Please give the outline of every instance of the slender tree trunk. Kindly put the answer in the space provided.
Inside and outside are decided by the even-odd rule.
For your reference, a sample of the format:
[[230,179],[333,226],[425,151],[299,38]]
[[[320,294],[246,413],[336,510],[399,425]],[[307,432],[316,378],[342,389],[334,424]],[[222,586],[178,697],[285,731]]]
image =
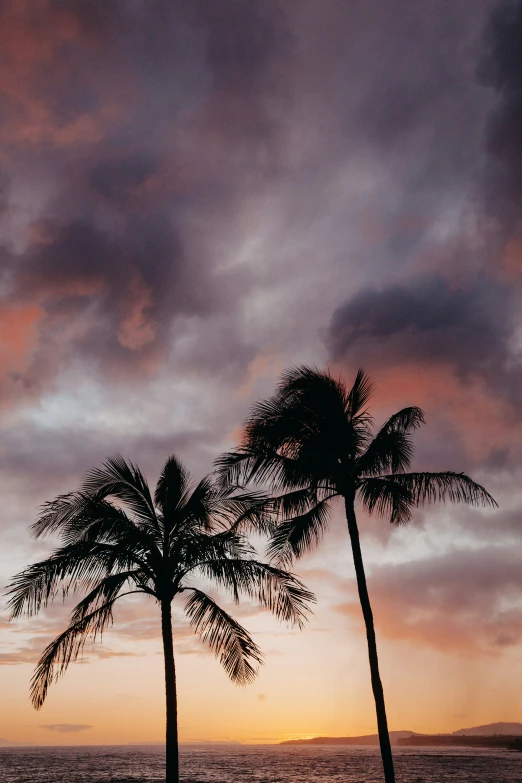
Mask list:
[[383,689],[379,673],[377,651],[373,617],[367,587],[358,529],[353,503],[351,499],[345,498],[345,504],[348,527],[350,536],[360,601],[366,629],[372,688],[375,701],[379,739],[383,766],[385,783],[395,783],[394,767],[386,715]]
[[166,783],[179,783],[179,761],[178,738],[176,681],[172,631],[171,605],[169,601],[162,601],[161,606],[162,630],[165,670],[166,704]]

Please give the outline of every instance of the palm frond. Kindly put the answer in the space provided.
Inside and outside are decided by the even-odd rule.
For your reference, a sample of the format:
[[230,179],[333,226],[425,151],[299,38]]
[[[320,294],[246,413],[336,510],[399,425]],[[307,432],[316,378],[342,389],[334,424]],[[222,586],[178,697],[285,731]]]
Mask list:
[[184,575],[198,568],[202,562],[227,559],[239,559],[250,558],[254,555],[255,550],[247,538],[243,534],[231,529],[217,534],[196,533],[191,535],[187,532],[175,543],[171,557],[172,561],[179,563],[179,571]]
[[267,505],[267,509],[275,519],[284,520],[301,515],[308,511],[311,507],[324,500],[331,500],[338,494],[327,485],[321,486],[310,486],[271,497]]
[[113,601],[102,605],[79,621],[72,624],[45,649],[31,680],[30,697],[35,709],[40,709],[44,703],[50,684],[64,674],[70,663],[75,661],[83,650],[86,643],[89,638],[95,641],[112,622]]
[[260,650],[246,630],[205,593],[195,588],[190,588],[191,592],[185,603],[185,610],[192,628],[202,641],[207,644],[218,659],[232,681],[241,685],[245,685],[253,681],[257,675],[256,665],[262,664],[262,655]]
[[129,461],[128,462],[120,455],[116,455],[106,460],[102,468],[94,468],[89,471],[83,483],[82,490],[91,496],[95,495],[100,498],[113,496],[125,504],[141,522],[156,527],[158,523],[152,497],[146,480],[139,468]]
[[447,471],[434,473],[424,472],[399,474],[392,477],[394,482],[410,493],[414,506],[440,501],[444,503],[447,499],[450,503],[463,503],[473,506],[498,507],[497,501],[480,485],[463,473]]
[[268,485],[278,493],[326,483],[332,488],[341,484],[344,476],[341,466],[351,464],[366,449],[371,437],[371,418],[364,406],[369,399],[373,387],[370,380],[362,371],[358,374],[351,391],[347,392],[342,382],[329,374],[307,366],[289,369],[282,377],[276,395],[255,404],[243,428],[244,435],[240,446],[232,452],[219,458],[216,464],[221,480],[244,485],[252,481]]
[[374,392],[374,384],[367,373],[361,367],[357,372],[355,380],[348,394],[347,401],[347,413],[351,419],[365,420],[366,421],[371,420],[366,407]]
[[396,476],[385,476],[383,477],[369,477],[360,481],[358,489],[359,497],[364,507],[369,514],[377,513],[381,516],[388,518],[390,522],[396,525],[406,524],[411,518],[411,510],[415,503],[409,488],[395,481]]
[[60,590],[65,597],[72,590],[76,590],[83,586],[95,584],[116,566],[121,566],[122,558],[128,568],[128,560],[125,555],[110,545],[81,541],[75,544],[60,548],[45,560],[32,564],[14,577],[8,588],[8,593],[11,597],[8,603],[12,619],[21,616],[24,612],[30,615],[36,614],[42,607],[46,607],[55,597]]
[[356,472],[361,476],[376,476],[386,473],[396,473],[406,471],[410,466],[413,455],[413,444],[409,434],[421,426],[425,421],[423,411],[417,407],[409,407],[403,409],[390,417],[369,444],[367,450],[357,459]]
[[252,472],[248,462],[255,459],[250,450],[244,447],[239,447],[235,450],[221,454],[214,460],[214,468],[219,483],[225,486],[231,486],[239,488],[243,488],[248,482],[247,477]]
[[380,432],[389,432],[393,431],[404,432],[412,432],[418,429],[425,424],[425,419],[424,412],[421,408],[414,406],[410,406],[400,410],[391,416],[382,427]]
[[32,534],[37,538],[59,532],[64,540],[76,535],[82,527],[90,525],[92,521],[92,507],[96,501],[87,492],[72,492],[58,496],[41,506],[39,514],[36,520],[30,527]]
[[134,569],[127,571],[123,571],[103,578],[75,607],[70,618],[70,624],[76,624],[104,604],[109,603],[114,603],[117,598],[121,597],[121,591],[127,584],[134,589],[125,592],[125,596],[134,593],[144,593],[155,597],[154,591],[150,585],[148,577],[138,570]]
[[175,455],[171,455],[167,460],[163,468],[155,488],[154,500],[156,505],[161,509],[165,517],[174,513],[186,500],[189,487],[189,480],[188,473],[180,461]]
[[127,544],[159,553],[157,532],[150,527],[137,524],[127,516],[124,510],[95,495],[91,496],[83,492],[71,492],[45,504],[37,520],[31,528],[37,537],[46,533],[59,531],[65,544],[74,544],[82,540],[121,544],[124,537]]
[[215,465],[219,481],[224,484],[243,487],[254,481],[261,485],[265,484],[283,489],[301,487],[311,481],[317,481],[316,476],[312,475],[313,467],[308,465],[308,469],[303,464],[303,460],[299,461],[277,451],[254,444],[252,447],[242,446],[232,452],[223,454],[215,460]]
[[212,507],[212,511],[217,528],[244,534],[248,532],[255,532],[261,534],[271,533],[272,528],[271,514],[272,510],[272,499],[265,493],[259,491],[239,492],[233,487],[216,487]]
[[302,628],[310,610],[309,603],[315,601],[315,597],[293,574],[270,565],[251,559],[220,559],[201,563],[199,568],[203,574],[231,592],[235,602],[239,603],[241,595],[246,596],[255,601],[262,607],[274,613],[278,619]]
[[318,545],[328,526],[330,513],[330,501],[336,495],[329,495],[303,513],[279,523],[271,537],[267,552],[270,559],[282,564],[291,564],[294,558],[299,558],[306,552],[312,550]]

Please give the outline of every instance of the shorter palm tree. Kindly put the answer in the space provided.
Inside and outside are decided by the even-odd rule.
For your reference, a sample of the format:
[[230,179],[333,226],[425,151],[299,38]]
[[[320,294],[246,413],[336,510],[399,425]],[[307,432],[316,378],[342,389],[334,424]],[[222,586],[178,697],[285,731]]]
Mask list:
[[62,545],[47,558],[28,567],[14,578],[9,590],[12,617],[36,614],[59,594],[86,593],[73,610],[68,627],[44,651],[31,681],[31,701],[37,710],[43,705],[50,685],[80,655],[88,638],[94,642],[112,622],[115,601],[131,594],[143,594],[154,599],[160,607],[165,670],[166,700],[166,783],[179,783],[176,680],[172,629],[171,601],[185,592],[184,610],[190,626],[217,656],[233,683],[246,684],[254,679],[263,654],[245,629],[198,586],[198,576],[230,591],[236,604],[243,595],[275,613],[278,618],[301,628],[313,596],[292,574],[258,560],[245,534],[250,529],[266,533],[265,498],[259,493],[238,492],[229,487],[219,487],[207,477],[194,487],[181,463],[173,456],[167,460],[153,494],[138,467],[118,456],[107,460],[102,468],[90,470],[81,489],[47,502],[32,529],[36,537],[56,533],[61,536]]
[[411,433],[424,423],[423,411],[416,407],[408,407],[395,414],[375,433],[367,407],[373,391],[373,385],[368,376],[360,369],[350,390],[341,381],[314,368],[300,367],[285,372],[275,396],[256,405],[245,424],[243,442],[234,452],[224,455],[216,462],[224,482],[247,484],[252,481],[270,484],[276,495],[272,505],[280,521],[272,537],[269,552],[278,564],[288,564],[318,543],[327,526],[332,503],[337,497],[343,501],[351,544],[360,601],[366,629],[371,676],[385,781],[391,783],[395,781],[382,684],[379,673],[374,623],[367,587],[356,516],[356,502],[370,514],[375,512],[388,518],[393,524],[400,525],[410,521],[412,509],[424,503],[447,500],[475,505],[497,505],[487,491],[464,474],[452,472],[409,472],[413,451]]

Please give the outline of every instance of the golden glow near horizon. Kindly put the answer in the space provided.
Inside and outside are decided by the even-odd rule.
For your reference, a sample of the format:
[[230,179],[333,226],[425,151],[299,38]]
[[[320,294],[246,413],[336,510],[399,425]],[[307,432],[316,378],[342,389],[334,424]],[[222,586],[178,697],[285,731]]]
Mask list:
[[[302,633],[284,628],[267,615],[245,609],[243,620],[265,652],[266,662],[254,684],[244,689],[231,684],[214,658],[181,627],[176,632],[180,740],[187,742],[206,741],[256,743],[273,743],[288,739],[376,733],[374,707],[369,681],[365,639],[355,613],[346,614],[343,606],[354,597],[348,553],[343,529],[302,565],[302,575],[316,592],[319,601],[313,619]],[[54,685],[41,712],[34,712],[28,702],[28,687],[32,664],[0,666],[1,705],[0,736],[12,742],[47,744],[111,744],[162,741],[164,717],[164,685],[158,610],[152,603],[145,607],[125,606],[98,652],[70,668],[63,679]],[[522,678],[518,648],[492,655],[475,650],[448,652],[405,639],[392,639],[379,632],[382,624],[378,601],[375,609],[382,677],[385,687],[390,729],[424,732],[442,732],[499,720],[517,720],[520,716],[517,694]],[[365,549],[374,557],[384,552],[381,546],[367,537]],[[2,629],[3,639],[16,637],[18,631]],[[401,553],[388,543],[388,555]],[[45,639],[32,636],[31,645]],[[123,632],[118,634],[118,618]]]

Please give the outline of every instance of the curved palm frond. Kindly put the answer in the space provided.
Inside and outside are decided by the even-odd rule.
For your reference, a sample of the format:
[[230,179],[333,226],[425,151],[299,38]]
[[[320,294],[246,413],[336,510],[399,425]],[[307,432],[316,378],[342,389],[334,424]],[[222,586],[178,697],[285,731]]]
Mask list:
[[188,473],[180,461],[175,455],[171,455],[166,461],[156,485],[154,496],[154,502],[161,510],[165,517],[176,512],[176,511],[187,499],[190,490]]
[[213,520],[215,488],[210,477],[206,476],[187,494],[183,501],[177,521],[180,528],[184,530],[188,525],[196,530],[211,532],[212,528]]
[[[78,525],[77,518],[84,513],[86,502],[91,502],[92,498],[87,493],[77,492],[72,492],[58,496],[53,500],[42,505],[36,521],[30,526],[30,530],[36,539],[47,535],[59,532],[63,537],[73,532],[76,533]],[[92,520],[89,516],[85,524],[90,524]]]
[[274,613],[277,618],[292,625],[302,628],[310,610],[308,604],[315,601],[315,597],[294,575],[270,565],[254,560],[220,559],[201,563],[198,569],[218,584],[231,591],[235,602],[239,604],[240,596],[244,595],[255,601],[262,607]]
[[[242,487],[247,485],[254,481],[260,484],[267,484],[273,487],[279,486],[288,489],[306,485],[306,477],[303,477],[302,463],[282,453],[255,445],[249,446],[241,446],[234,451],[220,455],[214,462],[219,481],[223,484]],[[313,475],[310,479],[316,479]]]
[[191,592],[185,603],[185,610],[192,628],[202,641],[207,644],[216,656],[232,681],[241,685],[245,685],[253,681],[257,675],[256,664],[260,665],[263,661],[261,652],[246,630],[205,593],[195,588],[190,588]]
[[377,513],[381,516],[389,518],[390,522],[396,525],[407,524],[411,518],[412,508],[415,504],[410,490],[395,480],[395,476],[373,477],[362,479],[358,488],[359,496],[363,506],[369,514]]
[[359,476],[377,476],[384,473],[396,473],[406,471],[410,466],[414,451],[412,442],[409,434],[425,423],[423,411],[417,407],[409,407],[403,409],[390,417],[371,441],[366,450],[357,461],[355,470]]
[[56,550],[48,559],[33,564],[15,576],[6,593],[11,596],[8,604],[13,619],[25,613],[32,616],[52,601],[60,590],[64,597],[70,592],[95,584],[116,566],[128,568],[129,564],[128,552],[123,553],[112,546],[101,543],[81,541]]
[[127,585],[137,588],[125,591],[125,595],[142,593],[155,597],[155,593],[149,582],[148,577],[138,570],[123,571],[107,576],[76,605],[70,616],[70,624],[72,625],[84,620],[86,616],[90,614],[104,604],[113,603],[121,596],[122,589]]
[[50,644],[44,651],[31,680],[30,694],[31,700],[35,709],[40,709],[44,703],[50,684],[64,674],[70,663],[75,661],[82,652],[89,637],[95,641],[112,622],[112,609],[114,601],[104,604],[78,621],[72,624]]
[[484,506],[497,507],[498,505],[494,498],[480,485],[464,474],[450,471],[433,473],[424,472],[399,474],[392,477],[394,482],[410,494],[414,505],[437,502],[465,503],[472,506]]
[[259,534],[266,534],[271,532],[272,528],[271,514],[272,504],[271,498],[261,491],[239,492],[233,487],[216,487],[215,500],[213,511],[218,529],[244,534],[248,532],[255,532]]
[[220,533],[214,534],[199,533],[190,535],[186,534],[176,542],[171,555],[172,561],[176,563],[179,573],[183,576],[197,568],[203,562],[225,559],[237,559],[252,558],[255,552],[254,548],[245,536],[233,530],[226,530]]
[[[355,420],[361,423],[371,422],[372,418],[368,412],[366,407],[368,403],[373,395],[375,386],[368,374],[361,368],[358,369],[355,380],[347,396],[346,412],[352,421]],[[344,388],[342,384],[339,385]]]
[[410,406],[400,410],[391,416],[381,428],[380,432],[387,432],[396,431],[408,433],[416,430],[426,423],[424,412],[422,409],[416,406]]
[[293,517],[284,519],[277,526],[271,538],[267,551],[269,558],[280,564],[290,565],[294,559],[302,556],[305,552],[313,550],[319,543],[329,524],[330,512],[330,501],[336,495],[327,496],[303,513]]
[[264,509],[267,502],[267,496],[261,492],[239,492],[238,487],[230,484],[217,484],[213,481],[211,476],[206,476],[197,486],[187,500],[182,510],[183,519],[197,530],[207,533],[211,533],[233,528],[240,531],[255,530],[259,532],[266,532],[267,521]]
[[275,519],[286,519],[306,513],[311,507],[324,500],[330,500],[338,495],[327,485],[321,486],[312,486],[287,492],[281,495],[271,497],[267,504],[267,508]]
[[88,473],[82,485],[82,490],[91,496],[95,495],[100,498],[115,497],[129,508],[138,520],[147,525],[158,528],[158,522],[151,493],[145,478],[137,466],[126,460],[120,455],[116,455],[106,460],[102,468],[92,468]]
[[59,497],[43,506],[43,509],[33,528],[37,537],[45,533],[59,531],[64,543],[77,543],[82,540],[121,544],[124,536],[128,545],[148,551],[151,557],[160,557],[156,531],[136,523],[128,517],[124,510],[97,496],[90,496],[84,492],[74,492]]

